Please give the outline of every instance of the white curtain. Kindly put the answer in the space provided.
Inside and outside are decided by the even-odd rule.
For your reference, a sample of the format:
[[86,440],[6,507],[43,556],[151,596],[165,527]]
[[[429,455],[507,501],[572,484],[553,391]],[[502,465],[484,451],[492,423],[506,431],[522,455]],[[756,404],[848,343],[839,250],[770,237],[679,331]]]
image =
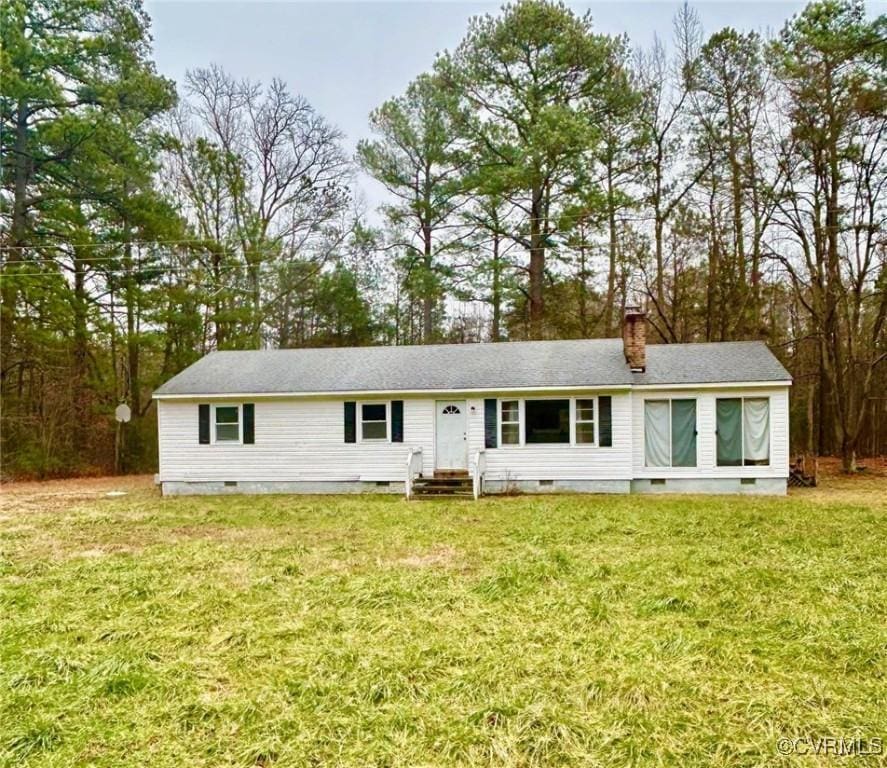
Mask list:
[[743,436],[744,458],[746,464],[765,464],[769,462],[769,398],[748,398],[744,400],[743,417]]
[[669,421],[670,421],[669,402],[646,400],[645,405],[645,428],[644,432],[645,448],[645,460],[646,466],[670,466],[670,460]]

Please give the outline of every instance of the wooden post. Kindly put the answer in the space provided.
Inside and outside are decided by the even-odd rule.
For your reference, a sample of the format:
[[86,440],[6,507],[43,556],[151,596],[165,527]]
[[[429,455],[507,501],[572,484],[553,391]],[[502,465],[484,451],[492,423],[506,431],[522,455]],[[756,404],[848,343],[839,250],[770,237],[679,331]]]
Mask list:
[[120,421],[116,421],[115,438],[115,462],[114,469],[115,475],[119,475],[121,470],[122,435],[122,424]]

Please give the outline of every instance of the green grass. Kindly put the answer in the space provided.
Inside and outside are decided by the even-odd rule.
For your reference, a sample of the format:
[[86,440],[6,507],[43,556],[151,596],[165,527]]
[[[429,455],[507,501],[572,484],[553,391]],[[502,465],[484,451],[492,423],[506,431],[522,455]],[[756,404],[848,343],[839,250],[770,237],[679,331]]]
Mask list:
[[399,498],[242,497],[160,499],[151,488],[136,487],[120,499],[86,495],[63,503],[10,495],[0,517],[0,765],[57,766],[615,766],[750,766],[834,764],[835,758],[780,758],[775,747],[779,736],[887,737],[887,482],[862,492],[827,497],[814,490],[785,499],[549,497],[407,503]]

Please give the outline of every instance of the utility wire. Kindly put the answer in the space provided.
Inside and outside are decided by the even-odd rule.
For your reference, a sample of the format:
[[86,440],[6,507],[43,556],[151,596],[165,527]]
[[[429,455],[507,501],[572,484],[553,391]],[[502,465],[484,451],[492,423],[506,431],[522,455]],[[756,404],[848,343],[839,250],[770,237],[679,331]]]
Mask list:
[[[137,246],[197,245],[211,251],[212,238],[191,238],[166,240],[159,239],[122,242],[83,243],[72,247],[78,250],[88,248],[106,248],[121,247],[125,245]],[[63,250],[63,245],[0,245],[0,252],[16,250],[35,250],[44,249]],[[589,214],[579,213],[575,214],[552,215],[548,221],[587,222],[592,218]],[[621,223],[653,220],[653,216],[620,216],[618,220]],[[529,224],[535,219],[541,222],[546,220],[540,217],[530,217],[517,216],[513,217]],[[547,235],[560,234],[570,234],[566,231],[554,229],[543,233]],[[454,228],[462,225],[454,224],[436,228]],[[280,247],[286,247],[285,241],[280,241]]]

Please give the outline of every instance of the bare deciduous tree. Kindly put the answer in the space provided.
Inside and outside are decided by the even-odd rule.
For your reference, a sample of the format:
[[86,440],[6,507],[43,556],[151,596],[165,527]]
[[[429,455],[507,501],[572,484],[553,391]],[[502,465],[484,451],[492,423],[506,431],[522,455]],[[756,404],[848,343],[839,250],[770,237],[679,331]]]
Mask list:
[[[220,294],[225,292],[228,272],[243,273],[247,282],[240,297],[227,296],[228,314],[220,303],[216,308],[217,344],[230,343],[230,319],[242,326],[242,335],[257,347],[263,342],[263,324],[273,307],[325,264],[348,234],[351,165],[341,144],[342,134],[318,115],[303,97],[290,94],[284,82],[274,79],[267,88],[246,80],[237,81],[217,66],[188,72],[185,85],[187,100],[173,120],[175,140],[168,168],[177,184],[183,207],[206,242],[204,251]],[[311,269],[281,271],[275,266],[282,262],[310,263]],[[293,278],[280,281],[283,273]]]

